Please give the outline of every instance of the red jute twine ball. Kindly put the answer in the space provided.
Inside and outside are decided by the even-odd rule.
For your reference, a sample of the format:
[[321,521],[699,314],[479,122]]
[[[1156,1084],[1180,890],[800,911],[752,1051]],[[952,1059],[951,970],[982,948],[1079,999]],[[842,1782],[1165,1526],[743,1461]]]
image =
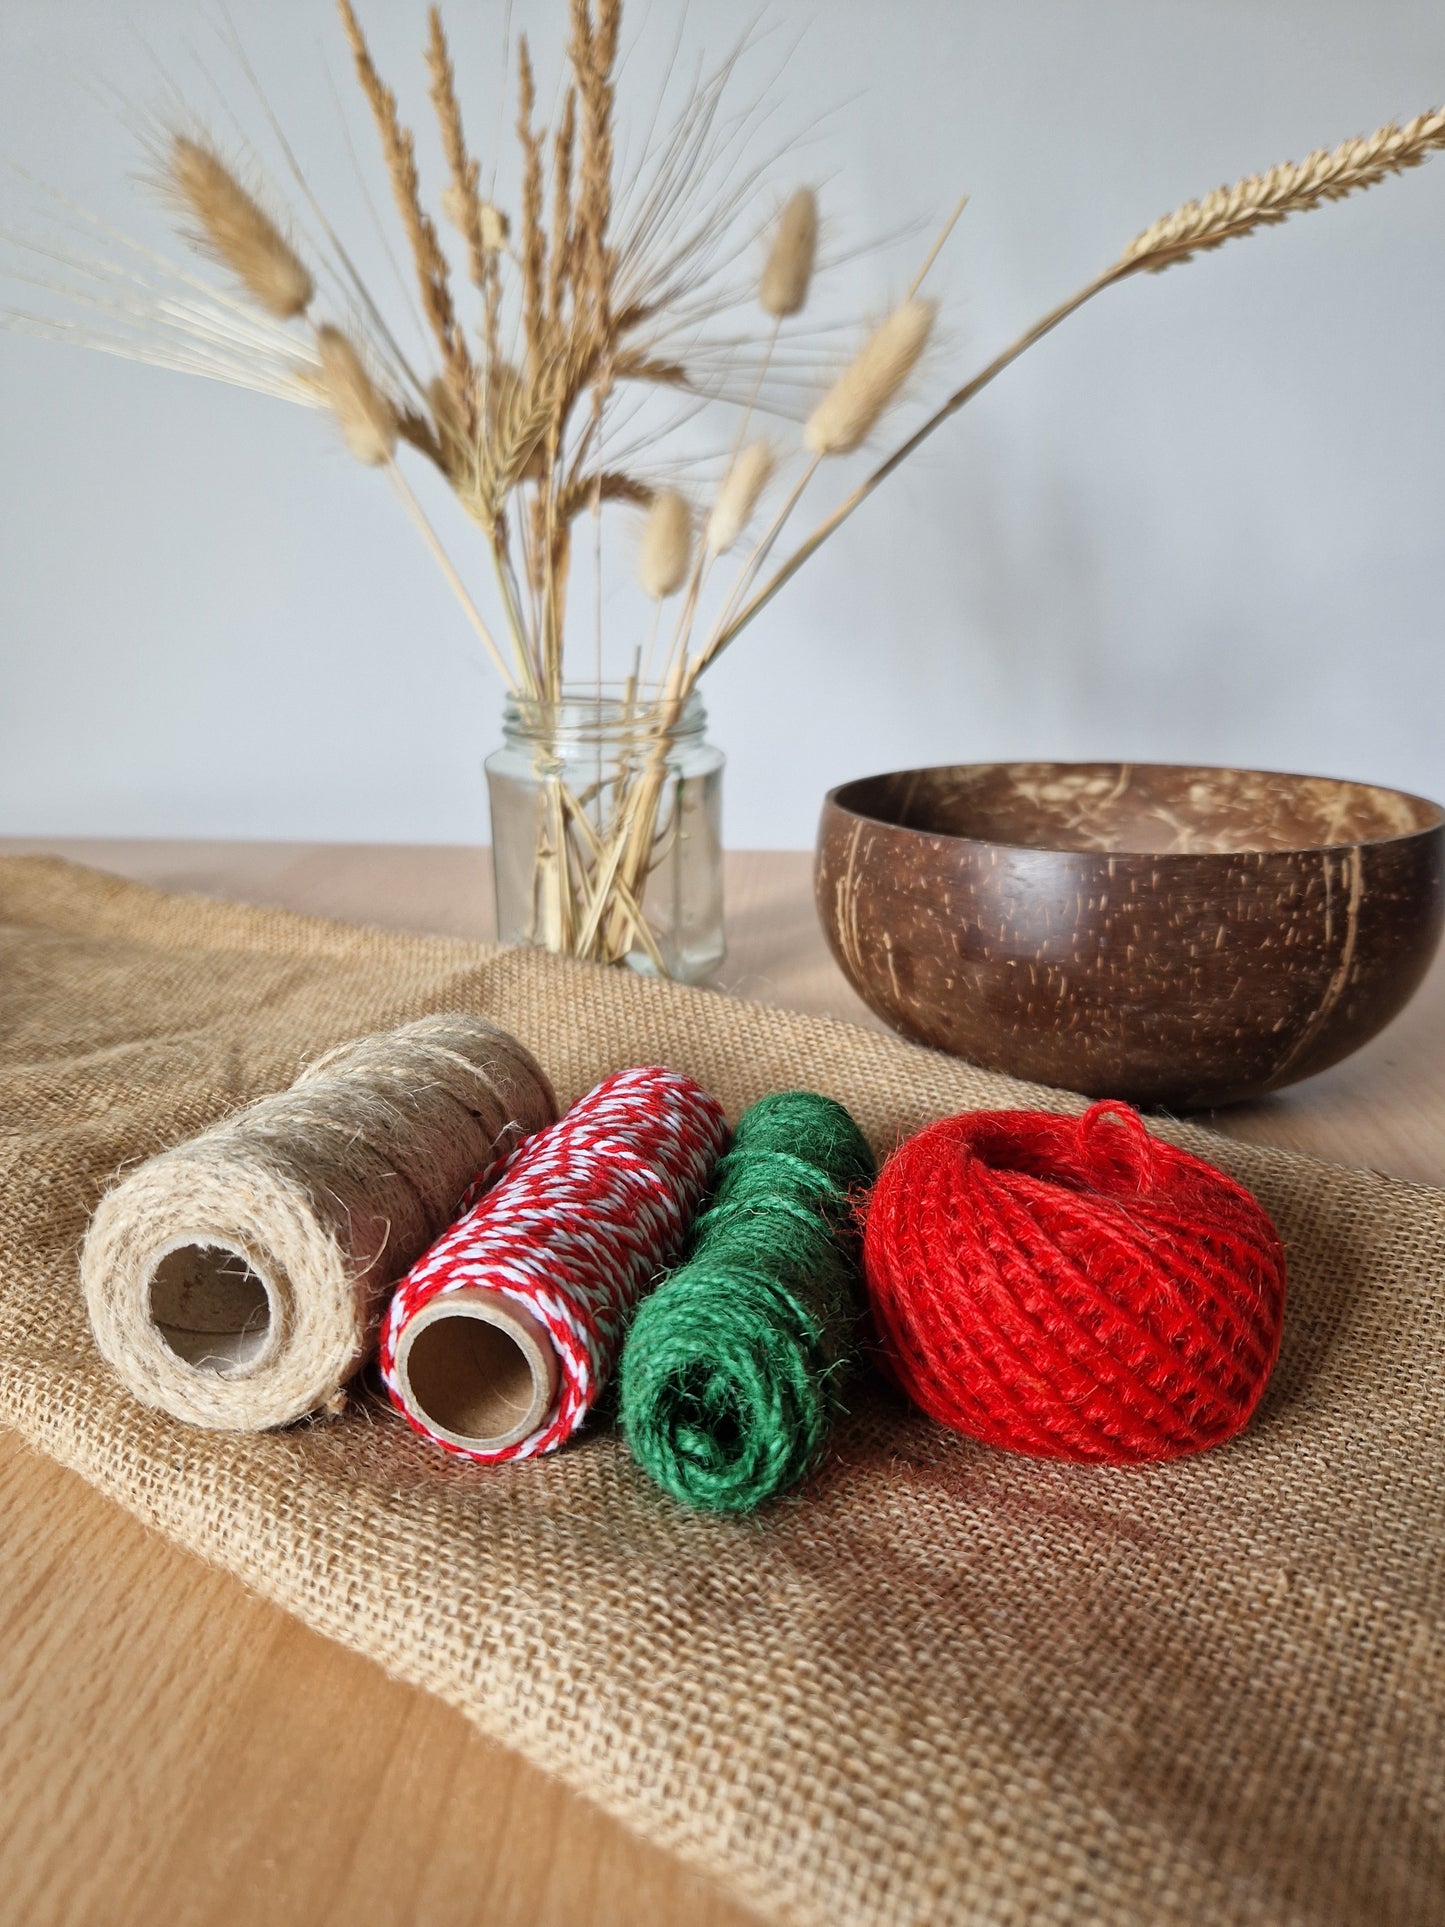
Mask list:
[[904,1390],[935,1420],[991,1444],[1032,1456],[1121,1464],[1168,1459],[1218,1444],[1240,1431],[1257,1405],[1279,1353],[1285,1295],[1285,1254],[1273,1225],[1251,1193],[1214,1167],[1153,1137],[1130,1106],[1106,1101],[1077,1118],[1034,1112],[979,1112],[936,1123],[903,1145],[885,1165],[869,1203],[864,1242],[867,1285],[887,1364]]

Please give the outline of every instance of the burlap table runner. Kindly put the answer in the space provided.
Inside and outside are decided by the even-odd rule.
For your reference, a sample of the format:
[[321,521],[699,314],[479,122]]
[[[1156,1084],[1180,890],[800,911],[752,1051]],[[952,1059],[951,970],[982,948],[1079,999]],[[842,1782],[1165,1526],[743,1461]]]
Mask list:
[[932,1116],[1041,1094],[856,1028],[544,959],[164,895],[45,859],[0,862],[0,1411],[25,1434],[160,1530],[402,1677],[420,1684],[781,1922],[1438,1922],[1445,1917],[1445,1688],[1440,1619],[1445,1530],[1442,1271],[1445,1195],[1177,1129],[1258,1191],[1289,1245],[1291,1295],[1281,1362],[1262,1411],[1242,1441],[1191,1461],[1147,1470],[1063,1468],[1018,1460],[948,1436],[884,1391],[862,1391],[827,1463],[800,1496],[750,1523],[686,1515],[654,1491],[605,1432],[543,1464],[476,1470],[444,1463],[375,1408],[265,1436],[206,1435],[139,1408],[118,1390],[90,1347],[75,1279],[86,1215],[112,1172],[292,1077],[303,1058],[357,1033],[442,1007],[485,1012],[533,1047],[568,1100],[619,1064],[660,1060],[697,1075],[735,1112],[765,1090],[804,1082],[847,1101],[881,1148]]

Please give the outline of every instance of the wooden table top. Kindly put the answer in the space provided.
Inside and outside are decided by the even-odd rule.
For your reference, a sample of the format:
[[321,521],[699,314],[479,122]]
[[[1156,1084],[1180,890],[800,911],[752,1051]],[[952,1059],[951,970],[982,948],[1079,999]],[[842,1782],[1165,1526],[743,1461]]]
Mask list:
[[[691,1927],[739,1927],[755,1917],[419,1690],[402,1685],[159,1538],[10,1434],[0,1434],[0,1897],[0,1915],[23,1922],[186,1923],[186,1927],[409,1922],[419,1927],[606,1927],[687,1920]],[[490,886],[482,851],[443,847],[7,839],[0,852],[49,851],[156,884],[399,928],[484,939],[492,934]],[[1414,1002],[1389,1030],[1345,1064],[1280,1095],[1206,1119],[1227,1133],[1445,1186],[1445,956]],[[753,852],[727,858],[729,958],[718,984],[742,996],[877,1025],[832,964],[812,910],[806,854]]]

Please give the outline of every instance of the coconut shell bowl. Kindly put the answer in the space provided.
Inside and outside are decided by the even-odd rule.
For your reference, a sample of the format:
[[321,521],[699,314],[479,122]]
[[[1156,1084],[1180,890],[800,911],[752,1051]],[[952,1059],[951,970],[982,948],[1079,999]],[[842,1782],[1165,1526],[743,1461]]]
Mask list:
[[1354,782],[1231,769],[1115,764],[1016,764],[935,767],[859,779],[830,792],[823,807],[814,875],[818,910],[835,957],[866,1003],[898,1031],[987,1067],[1062,1088],[1172,1109],[1202,1108],[1255,1097],[1327,1068],[1363,1045],[1401,1010],[1423,979],[1442,934],[1445,810],[1415,796]]

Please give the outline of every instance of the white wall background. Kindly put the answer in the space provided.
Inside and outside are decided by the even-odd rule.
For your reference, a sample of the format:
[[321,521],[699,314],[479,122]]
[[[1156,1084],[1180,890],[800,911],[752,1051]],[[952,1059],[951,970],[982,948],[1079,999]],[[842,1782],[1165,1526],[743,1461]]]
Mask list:
[[[737,846],[807,844],[824,788],[853,774],[912,763],[1022,756],[1224,761],[1318,770],[1445,794],[1445,381],[1445,156],[1413,176],[1101,299],[1009,373],[880,494],[720,665],[709,690],[713,737],[729,752],[728,837]],[[465,625],[380,481],[337,450],[322,418],[240,393],[18,337],[0,337],[0,832],[475,841],[486,832],[480,759],[496,738],[499,696]],[[964,187],[974,196],[937,277],[949,328],[906,419],[1103,264],[1159,212],[1216,184],[1445,96],[1445,11],[1433,0],[878,0],[774,0],[785,120],[837,109],[797,159],[798,174],[821,181],[835,249],[911,218],[934,226]],[[5,0],[0,17],[0,152],[151,236],[158,218],[120,184],[136,155],[113,99],[163,105],[168,76],[202,99],[207,74],[234,76],[204,0]],[[242,37],[325,202],[381,279],[327,72],[372,163],[331,14],[321,0],[231,0]],[[752,0],[630,0],[626,100],[649,105],[680,20],[685,56],[724,48],[754,15]],[[420,121],[422,0],[371,0],[364,10],[380,63]],[[448,10],[476,130],[491,120],[500,0],[453,0]],[[906,285],[924,243],[916,236],[841,274],[837,302],[874,313]],[[624,529],[607,568],[608,636],[628,646],[639,620]],[[563,0],[516,0],[550,73]],[[26,223],[34,194],[11,184],[0,195],[6,220]],[[250,127],[258,121],[233,76],[225,87]]]

